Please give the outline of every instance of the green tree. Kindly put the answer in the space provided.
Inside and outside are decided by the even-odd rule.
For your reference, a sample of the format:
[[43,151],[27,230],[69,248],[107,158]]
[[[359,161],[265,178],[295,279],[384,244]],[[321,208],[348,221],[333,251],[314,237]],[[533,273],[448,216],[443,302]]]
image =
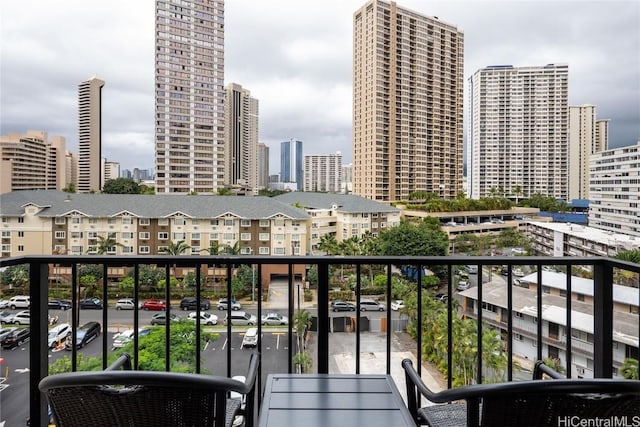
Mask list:
[[[142,264],[138,266],[139,284],[143,289],[151,289],[158,290],[158,282],[165,279],[165,274],[163,270],[150,265]],[[135,270],[130,268],[127,275],[133,279]]]
[[102,192],[108,194],[139,194],[141,193],[139,184],[134,181],[133,179],[129,178],[120,177],[120,178],[111,179],[106,181],[103,186]]
[[232,245],[227,244],[223,246],[221,253],[227,255],[239,255],[240,253],[240,245],[238,241],[237,241]]
[[153,186],[148,186],[144,184],[140,184],[139,186],[140,192],[139,194],[147,195],[151,195],[155,194],[155,190]]
[[125,277],[120,280],[119,285],[119,290],[124,292],[128,292],[133,291],[135,284],[134,279],[131,277]]
[[220,188],[219,188],[217,193],[218,193],[219,196],[230,196],[234,195],[233,191],[231,189],[224,187]]
[[[640,286],[640,279],[639,274],[632,271],[627,270],[623,269],[615,269],[616,280],[617,280],[627,285],[632,286],[636,288]],[[636,249],[634,250],[627,250],[619,252],[613,257],[619,260],[633,263],[640,264],[640,249]]]
[[168,245],[160,250],[159,252],[163,254],[170,255],[182,255],[191,247],[183,240],[177,241],[179,242],[170,241]]
[[10,266],[0,273],[0,283],[1,283],[18,287],[25,287],[29,285],[29,266],[25,264],[22,265]]
[[511,190],[511,194],[515,197],[515,201],[516,205],[518,204],[519,200],[520,197],[524,196],[524,193],[521,186],[519,185],[515,185]]
[[95,249],[96,254],[101,255],[116,251],[116,247],[124,247],[124,245],[117,242],[114,236],[110,232],[105,236],[97,235],[97,243]]
[[62,191],[68,193],[74,193],[76,192],[75,183],[72,182],[68,184]]
[[296,369],[299,373],[308,373],[312,366],[312,359],[310,355],[306,352],[297,352],[294,356],[292,361]]
[[621,376],[626,379],[632,379],[639,380],[639,364],[637,359],[631,358],[626,358],[623,363],[619,369]]
[[318,250],[325,252],[326,255],[334,255],[338,253],[338,249],[339,247],[338,243],[336,239],[335,233],[326,233],[321,236],[318,245]]
[[208,243],[210,244],[209,248],[203,249],[201,249],[201,252],[206,252],[211,255],[218,255],[222,252],[222,248],[218,241],[216,240],[212,240]]

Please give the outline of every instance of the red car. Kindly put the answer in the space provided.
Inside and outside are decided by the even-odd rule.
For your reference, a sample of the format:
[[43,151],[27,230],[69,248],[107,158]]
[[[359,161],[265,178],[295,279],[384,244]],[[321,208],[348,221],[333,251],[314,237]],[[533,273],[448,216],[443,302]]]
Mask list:
[[166,311],[166,304],[164,300],[150,299],[152,300],[147,300],[143,302],[142,308],[145,310]]

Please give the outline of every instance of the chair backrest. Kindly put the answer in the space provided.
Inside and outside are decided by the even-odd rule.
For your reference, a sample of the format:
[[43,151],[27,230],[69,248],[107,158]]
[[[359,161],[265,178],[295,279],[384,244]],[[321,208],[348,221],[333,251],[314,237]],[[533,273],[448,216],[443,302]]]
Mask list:
[[59,427],[92,426],[112,425],[117,426],[164,426],[193,427],[197,426],[220,427],[225,426],[228,394],[232,391],[247,395],[246,417],[248,421],[247,426],[252,426],[255,419],[255,381],[259,357],[252,355],[250,367],[245,383],[228,378],[201,374],[189,374],[165,372],[108,370],[96,372],[77,372],[54,375],[44,378],[39,385],[40,390],[47,393],[48,399]]

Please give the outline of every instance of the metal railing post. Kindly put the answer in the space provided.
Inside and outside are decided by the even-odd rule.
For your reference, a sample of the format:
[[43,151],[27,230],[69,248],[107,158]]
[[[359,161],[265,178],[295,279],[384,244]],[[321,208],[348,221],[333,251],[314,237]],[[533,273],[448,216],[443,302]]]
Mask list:
[[42,356],[48,354],[48,345],[47,341],[48,327],[48,264],[39,262],[30,262],[29,267],[30,291],[30,319],[31,339],[29,357],[30,376],[29,381],[29,397],[30,403],[29,412],[32,425],[48,425],[47,408],[46,400],[38,387],[40,379],[48,375],[48,358]]
[[593,299],[594,327],[593,347],[594,373],[594,378],[611,378],[613,373],[613,268],[601,262],[594,264],[594,295]]
[[329,272],[329,267],[328,263],[318,263],[318,270],[318,346],[317,351],[318,369],[318,373],[328,373],[329,345]]

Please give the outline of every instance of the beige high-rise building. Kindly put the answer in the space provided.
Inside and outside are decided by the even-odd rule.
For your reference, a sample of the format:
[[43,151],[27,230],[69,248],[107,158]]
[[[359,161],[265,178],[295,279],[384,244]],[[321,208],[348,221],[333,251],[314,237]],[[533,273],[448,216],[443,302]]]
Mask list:
[[607,129],[608,121],[596,121],[596,106],[592,105],[569,106],[569,109],[569,189],[569,200],[576,199],[589,199],[589,159],[592,154],[603,151],[608,145],[608,134]]
[[382,0],[371,0],[354,13],[353,98],[353,193],[374,200],[385,201],[406,200],[411,192],[420,191],[436,193],[447,198],[455,197],[462,190],[463,164],[463,33],[454,26],[437,18],[424,15]]
[[216,193],[224,184],[224,143],[225,135],[224,112],[224,0],[156,0],[155,52],[155,146],[156,194],[196,192],[202,194]]
[[488,66],[477,71],[469,78],[469,121],[467,141],[467,177],[470,196],[476,199],[496,194],[514,198],[528,197],[536,193],[566,200],[568,196],[569,145],[568,140],[568,64],[549,64],[542,66],[516,67],[509,65]]
[[101,92],[105,82],[95,76],[79,84],[78,107],[78,118],[79,122],[78,135],[78,175],[77,192],[83,192],[100,191],[103,185],[101,162],[102,127],[101,114]]
[[230,83],[226,89],[225,116],[226,133],[225,138],[225,186],[242,189],[251,194],[258,194],[258,140],[259,106],[258,100],[250,95],[250,91],[235,83]]
[[269,147],[265,144],[259,141],[258,146],[258,189],[267,189],[269,186],[269,169],[270,165],[269,158]]
[[55,136],[48,140],[46,132],[31,130],[23,134],[13,134],[0,136],[0,193],[22,190],[56,189],[61,190],[67,187],[65,153],[65,139],[60,136]]

